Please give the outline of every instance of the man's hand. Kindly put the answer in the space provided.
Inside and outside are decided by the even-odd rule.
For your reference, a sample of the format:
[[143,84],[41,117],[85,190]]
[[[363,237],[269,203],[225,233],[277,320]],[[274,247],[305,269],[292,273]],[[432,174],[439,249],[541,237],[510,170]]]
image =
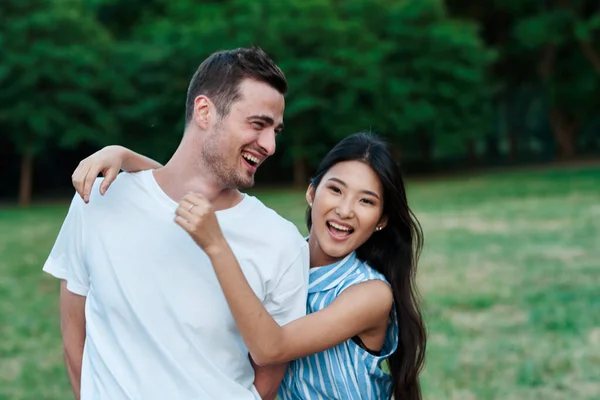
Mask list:
[[82,362],[86,333],[85,320],[85,306],[86,298],[70,292],[66,287],[66,281],[61,281],[60,296],[61,327],[63,343],[63,354],[68,374],[74,395],[77,400],[80,398],[80,389]]
[[274,400],[276,397],[282,380],[288,367],[288,363],[276,365],[262,366],[257,366],[252,359],[250,355],[249,357],[255,372],[255,378],[254,385],[263,400]]

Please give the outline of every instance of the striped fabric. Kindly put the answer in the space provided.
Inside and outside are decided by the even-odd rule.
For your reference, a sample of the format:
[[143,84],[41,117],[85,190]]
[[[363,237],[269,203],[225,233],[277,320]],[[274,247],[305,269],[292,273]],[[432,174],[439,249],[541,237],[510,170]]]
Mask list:
[[[398,342],[398,327],[395,312],[393,312],[389,323],[384,345],[379,356],[372,355],[360,347],[353,341],[349,340],[323,352],[291,362],[280,388],[279,393],[281,400],[301,400],[326,399],[349,400],[389,399],[391,390],[391,377],[381,369],[382,362],[396,350]],[[384,276],[359,260],[353,252],[340,261],[328,266],[311,268],[309,286],[307,313],[315,312],[326,307],[344,290],[352,285],[374,279],[386,281]]]

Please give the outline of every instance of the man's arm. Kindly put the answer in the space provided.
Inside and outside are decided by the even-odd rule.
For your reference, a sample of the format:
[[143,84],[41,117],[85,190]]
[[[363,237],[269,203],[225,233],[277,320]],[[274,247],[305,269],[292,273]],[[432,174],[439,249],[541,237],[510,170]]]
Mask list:
[[63,354],[68,374],[74,395],[77,400],[80,398],[80,387],[82,363],[83,353],[86,333],[85,320],[85,307],[86,297],[75,294],[68,290],[66,281],[62,279],[60,290],[60,314],[61,328],[63,343]]
[[261,366],[256,365],[250,356],[250,360],[255,372],[255,378],[254,385],[263,400],[274,400],[276,397],[282,380],[288,367],[288,363],[275,365]]

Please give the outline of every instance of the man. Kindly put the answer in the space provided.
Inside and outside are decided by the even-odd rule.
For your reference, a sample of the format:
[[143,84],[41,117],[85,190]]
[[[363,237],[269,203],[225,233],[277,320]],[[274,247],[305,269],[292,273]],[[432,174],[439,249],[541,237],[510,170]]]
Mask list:
[[83,202],[76,194],[44,270],[61,280],[61,324],[66,365],[75,396],[82,399],[239,399],[274,398],[286,366],[259,368],[252,364],[206,255],[174,221],[177,202],[188,192],[200,193],[213,204],[221,227],[253,289],[279,324],[285,324],[305,314],[308,276],[308,247],[296,228],[253,197],[241,193],[238,189],[252,187],[256,168],[275,151],[275,136],[283,129],[284,95],[288,87],[283,73],[261,49],[251,48],[215,53],[202,63],[190,82],[186,104],[186,128],[180,145],[165,167],[134,173],[120,173],[105,196],[98,195],[99,178]]

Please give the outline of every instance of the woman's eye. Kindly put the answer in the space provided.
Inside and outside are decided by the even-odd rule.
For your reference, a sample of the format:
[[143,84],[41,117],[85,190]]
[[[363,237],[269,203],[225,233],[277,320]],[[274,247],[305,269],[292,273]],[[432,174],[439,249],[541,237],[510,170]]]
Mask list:
[[368,199],[362,199],[361,201],[364,203],[371,205],[374,205],[374,202],[372,200]]
[[338,188],[334,186],[330,186],[329,188],[332,192],[337,193],[341,193],[341,190]]

